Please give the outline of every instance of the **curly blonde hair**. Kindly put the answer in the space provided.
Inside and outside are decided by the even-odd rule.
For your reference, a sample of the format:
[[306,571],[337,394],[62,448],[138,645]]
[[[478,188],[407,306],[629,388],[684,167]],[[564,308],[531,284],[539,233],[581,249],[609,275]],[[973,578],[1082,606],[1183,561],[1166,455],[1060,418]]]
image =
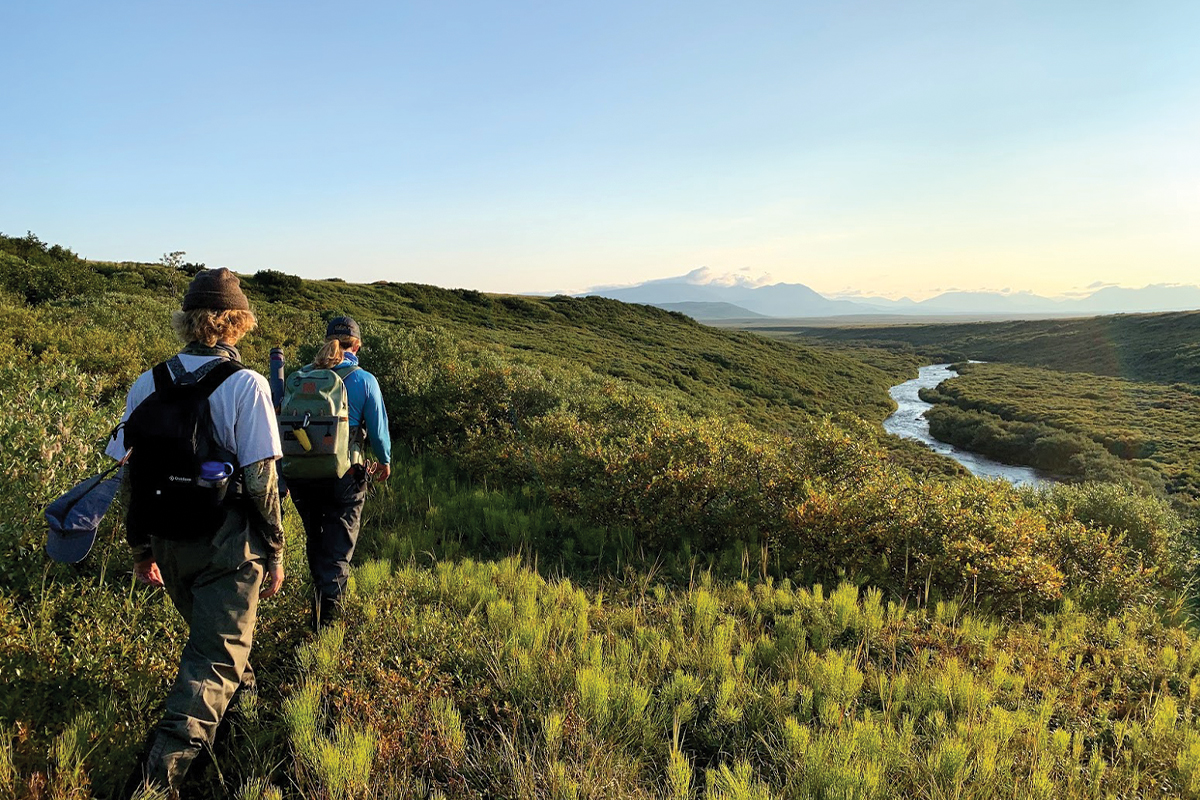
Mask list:
[[258,322],[252,312],[244,310],[226,310],[196,309],[188,311],[174,311],[171,318],[172,327],[180,340],[184,343],[197,342],[210,347],[219,341],[234,344],[254,328]]

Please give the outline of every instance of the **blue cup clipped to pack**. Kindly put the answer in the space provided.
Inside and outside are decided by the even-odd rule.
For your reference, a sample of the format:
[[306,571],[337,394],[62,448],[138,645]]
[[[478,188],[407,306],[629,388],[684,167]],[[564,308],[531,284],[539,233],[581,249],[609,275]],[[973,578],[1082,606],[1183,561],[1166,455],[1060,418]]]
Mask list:
[[94,543],[100,523],[110,506],[120,485],[120,473],[113,474],[119,468],[119,464],[77,484],[50,504],[45,510],[43,515],[49,527],[46,549],[48,554],[53,560],[63,563],[77,563],[86,557]]
[[224,489],[234,471],[234,465],[228,462],[207,461],[201,463],[200,473],[196,481],[197,485],[204,488]]

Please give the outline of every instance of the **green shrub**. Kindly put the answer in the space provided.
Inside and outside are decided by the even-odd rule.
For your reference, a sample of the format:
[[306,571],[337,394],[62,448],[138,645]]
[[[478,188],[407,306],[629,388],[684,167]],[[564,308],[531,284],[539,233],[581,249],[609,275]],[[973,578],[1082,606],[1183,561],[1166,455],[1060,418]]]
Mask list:
[[101,289],[103,283],[94,270],[81,261],[51,261],[47,263],[29,263],[7,253],[0,253],[0,287],[21,297],[30,304],[40,304],[65,297],[97,294]]
[[303,281],[299,277],[274,270],[258,270],[251,279],[253,287],[267,300],[273,302],[286,302],[299,296],[303,287]]

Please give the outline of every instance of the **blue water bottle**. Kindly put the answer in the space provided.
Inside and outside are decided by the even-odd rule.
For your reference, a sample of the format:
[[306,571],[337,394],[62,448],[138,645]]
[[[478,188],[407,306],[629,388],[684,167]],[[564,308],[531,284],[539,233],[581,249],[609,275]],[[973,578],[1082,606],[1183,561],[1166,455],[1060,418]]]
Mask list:
[[[270,352],[270,365],[268,378],[272,396],[272,401],[277,415],[280,410],[284,399],[285,389],[285,361],[284,354],[281,348],[275,347]],[[276,460],[276,469],[279,493],[281,498],[286,498],[288,494],[288,489],[282,473],[282,460]]]
[[273,404],[277,414],[280,410],[284,397],[284,388],[285,382],[284,373],[285,363],[284,354],[281,348],[275,347],[270,352],[269,382]]

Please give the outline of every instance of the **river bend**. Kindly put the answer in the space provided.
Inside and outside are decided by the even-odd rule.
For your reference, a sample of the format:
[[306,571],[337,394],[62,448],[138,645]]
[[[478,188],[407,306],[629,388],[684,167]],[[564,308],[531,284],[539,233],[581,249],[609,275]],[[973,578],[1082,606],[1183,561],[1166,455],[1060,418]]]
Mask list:
[[920,399],[919,392],[922,388],[932,388],[959,374],[947,363],[921,367],[917,378],[892,387],[888,393],[899,407],[883,423],[884,430],[892,434],[921,442],[937,453],[954,459],[976,476],[988,479],[1004,479],[1016,485],[1045,485],[1050,479],[1038,471],[1028,467],[1005,464],[935,439],[930,433],[930,425],[923,415],[933,405]]

